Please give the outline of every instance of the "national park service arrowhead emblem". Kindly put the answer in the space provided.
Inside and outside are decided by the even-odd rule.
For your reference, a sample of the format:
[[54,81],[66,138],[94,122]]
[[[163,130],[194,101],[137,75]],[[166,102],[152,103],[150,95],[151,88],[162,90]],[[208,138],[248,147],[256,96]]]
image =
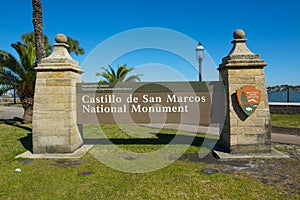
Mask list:
[[255,111],[257,107],[260,102],[261,96],[261,91],[259,90],[257,90],[255,86],[247,85],[242,87],[241,88],[236,90],[238,102],[244,113],[249,116],[250,115]]

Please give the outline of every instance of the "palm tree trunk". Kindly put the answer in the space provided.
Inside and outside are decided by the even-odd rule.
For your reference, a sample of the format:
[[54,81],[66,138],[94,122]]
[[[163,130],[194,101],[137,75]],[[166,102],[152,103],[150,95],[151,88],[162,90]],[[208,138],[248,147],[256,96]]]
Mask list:
[[26,97],[20,98],[22,103],[22,105],[24,109],[24,113],[22,119],[23,119],[23,123],[31,123],[32,121],[33,111],[34,97],[32,96],[28,96],[30,97]]
[[36,50],[36,62],[39,63],[40,63],[41,59],[45,57],[46,57],[46,55],[44,47],[44,41],[43,26],[42,11],[41,0],[32,0],[33,12],[32,20],[34,27],[35,38]]
[[13,95],[14,101],[13,99],[15,105],[16,103],[16,91],[14,87],[13,91]]
[[[42,59],[46,57],[46,54],[44,44],[43,24],[41,0],[32,0],[33,13],[32,17],[32,21],[34,28],[35,37],[36,53],[36,64],[40,63]],[[31,123],[32,121],[33,112],[34,96],[32,95],[21,99],[24,110],[23,121],[23,123]]]

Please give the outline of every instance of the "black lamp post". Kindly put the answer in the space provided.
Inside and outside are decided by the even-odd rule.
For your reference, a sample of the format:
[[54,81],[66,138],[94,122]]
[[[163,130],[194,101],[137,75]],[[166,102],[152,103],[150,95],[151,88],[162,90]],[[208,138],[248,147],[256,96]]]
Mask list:
[[196,58],[198,62],[199,66],[199,82],[203,81],[202,80],[202,64],[204,56],[204,48],[200,42],[199,41],[196,50],[195,48],[196,52]]

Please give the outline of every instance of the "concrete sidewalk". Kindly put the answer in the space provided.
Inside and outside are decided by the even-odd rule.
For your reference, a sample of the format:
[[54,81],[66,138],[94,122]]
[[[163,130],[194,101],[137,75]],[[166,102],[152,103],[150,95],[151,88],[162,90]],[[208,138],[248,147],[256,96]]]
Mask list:
[[[211,127],[203,126],[199,126],[183,124],[164,124],[166,125],[158,124],[152,124],[150,125],[143,125],[141,126],[156,128],[162,128],[174,130],[178,130],[195,133],[202,133],[214,136],[219,136],[219,127],[216,125],[212,125]],[[292,144],[296,145],[300,145],[300,135],[294,135],[278,133],[271,133],[272,141],[273,143]]]
[[271,137],[273,144],[274,142],[276,143],[289,144],[300,145],[300,136],[298,135],[281,134],[277,133],[271,133]]
[[17,118],[22,118],[24,111],[22,107],[14,106],[8,106],[0,105],[0,120],[5,120]]

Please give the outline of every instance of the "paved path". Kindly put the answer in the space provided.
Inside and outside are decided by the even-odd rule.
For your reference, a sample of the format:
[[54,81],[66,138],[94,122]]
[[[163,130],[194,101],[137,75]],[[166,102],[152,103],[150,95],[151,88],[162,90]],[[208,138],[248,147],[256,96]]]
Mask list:
[[[168,129],[180,130],[189,132],[193,132],[206,133],[210,135],[218,136],[219,131],[219,127],[215,126],[209,127],[201,126],[197,127],[193,125],[187,125],[185,124],[181,125],[171,124],[167,124],[163,126]],[[272,141],[273,142],[277,143],[290,144],[300,145],[300,136],[298,135],[281,134],[277,133],[271,133]],[[144,125],[146,126],[156,128],[162,128],[162,125],[157,124],[153,124],[151,125]]]
[[300,136],[298,135],[292,135],[284,134],[272,133],[271,136],[272,142],[288,144],[291,144],[300,145]]
[[[192,125],[181,124],[183,125],[169,124],[167,124],[163,127],[170,129],[178,129],[183,131],[192,132],[199,132],[206,133],[210,135],[218,136],[219,130],[220,129],[216,126],[208,127],[201,126],[197,127]],[[0,120],[12,119],[16,117],[21,118],[23,114],[23,107],[7,106],[0,105]],[[295,144],[300,145],[300,136],[298,135],[290,135],[286,134],[272,133],[272,142],[288,144]],[[157,128],[161,128],[162,126],[158,124],[159,125],[151,125],[151,127]]]
[[15,117],[17,118],[21,118],[23,114],[23,112],[24,112],[22,107],[10,106],[6,106],[0,105],[0,120],[14,119]]

